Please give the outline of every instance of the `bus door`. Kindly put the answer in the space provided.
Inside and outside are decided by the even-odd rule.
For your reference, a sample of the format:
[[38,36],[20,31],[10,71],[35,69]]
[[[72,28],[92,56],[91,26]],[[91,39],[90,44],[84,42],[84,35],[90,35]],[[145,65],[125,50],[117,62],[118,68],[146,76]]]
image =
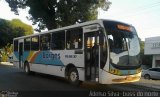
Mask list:
[[85,33],[84,36],[84,43],[85,59],[85,79],[89,81],[98,81],[99,75],[99,39],[98,32],[87,32],[89,33]]
[[23,42],[19,42],[19,51],[18,49],[19,53],[19,68],[23,68]]

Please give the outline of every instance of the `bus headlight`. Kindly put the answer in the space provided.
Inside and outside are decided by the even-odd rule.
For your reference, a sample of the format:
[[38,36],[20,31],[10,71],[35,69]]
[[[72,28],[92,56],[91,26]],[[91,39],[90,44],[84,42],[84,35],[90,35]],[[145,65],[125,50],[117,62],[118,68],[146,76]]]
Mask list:
[[136,73],[140,73],[142,69],[141,68],[137,68],[139,69],[136,69]]
[[110,73],[117,75],[118,75],[122,74],[120,72],[120,70],[116,69],[110,69]]

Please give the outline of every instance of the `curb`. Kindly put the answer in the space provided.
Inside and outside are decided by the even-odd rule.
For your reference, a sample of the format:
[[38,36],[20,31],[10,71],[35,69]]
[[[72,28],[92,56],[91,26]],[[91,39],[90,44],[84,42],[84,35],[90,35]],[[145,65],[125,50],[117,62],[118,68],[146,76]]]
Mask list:
[[146,85],[134,84],[131,85],[138,86],[142,86],[140,87],[145,88],[144,92],[145,90],[150,91],[158,91],[159,93],[160,89],[159,88],[146,86]]
[[142,86],[148,88],[152,88],[160,91],[160,81],[158,80],[159,81],[154,80],[150,80],[142,79],[138,82],[132,83],[134,85]]
[[9,62],[0,62],[0,64],[4,65],[8,65],[13,66],[13,64]]

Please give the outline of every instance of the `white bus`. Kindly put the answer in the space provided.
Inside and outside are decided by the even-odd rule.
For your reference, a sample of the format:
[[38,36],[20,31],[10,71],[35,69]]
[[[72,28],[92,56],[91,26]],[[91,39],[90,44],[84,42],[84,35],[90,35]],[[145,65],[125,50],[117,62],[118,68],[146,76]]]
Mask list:
[[30,35],[16,38],[15,37],[13,41],[14,47],[14,53],[13,62],[16,67],[23,69],[28,74],[32,72],[36,72],[53,75],[66,78],[73,84],[78,84],[83,81],[88,81],[97,82],[103,84],[108,84],[121,83],[134,82],[139,80],[141,76],[141,70],[139,62],[139,57],[140,49],[139,40],[135,28],[131,25],[124,23],[116,21],[110,20],[96,20],[87,22],[73,25],[56,29],[50,30],[46,32]]

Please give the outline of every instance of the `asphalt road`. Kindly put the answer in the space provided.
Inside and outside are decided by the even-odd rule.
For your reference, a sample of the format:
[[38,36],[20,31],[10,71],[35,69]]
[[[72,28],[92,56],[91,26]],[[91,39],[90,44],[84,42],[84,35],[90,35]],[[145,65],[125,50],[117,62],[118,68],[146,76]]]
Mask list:
[[26,75],[23,71],[16,68],[12,66],[7,66],[1,65],[0,68],[0,90],[11,90],[18,91],[16,90],[25,91],[52,91],[75,90],[75,89],[78,90],[83,90],[80,88],[74,87],[68,84],[69,83],[65,80],[64,79],[53,76],[46,75],[40,74],[30,75]]
[[[0,95],[1,93],[0,97],[7,94],[8,95],[8,94],[12,96],[19,97],[45,97],[49,96],[50,97],[50,95],[63,96],[63,94],[68,95],[72,94],[73,91],[77,91],[80,95],[82,91],[86,91],[87,89],[79,87],[77,87],[70,85],[67,81],[62,78],[57,77],[48,75],[40,74],[31,75],[27,75],[22,71],[24,70],[20,70],[12,66],[6,65],[0,65]],[[8,97],[9,96],[4,96],[4,97]],[[15,94],[19,93],[18,94],[18,95]]]
[[[131,84],[127,84],[109,85],[103,85],[92,83],[88,83],[86,82],[81,85],[78,87],[70,85],[65,79],[49,75],[39,74],[31,75],[27,75],[22,71],[24,70],[20,70],[12,66],[6,65],[0,65],[0,97],[2,96],[5,97],[32,97],[57,97],[63,96],[64,97],[70,96],[74,97],[89,96],[107,96],[105,95],[112,96],[118,96],[122,95],[122,92],[125,92],[130,94],[134,94],[134,91],[147,91],[152,92],[157,91],[153,89],[140,86],[136,86]],[[3,96],[5,95],[10,95],[8,96]],[[128,95],[131,96],[135,96],[133,95]]]

